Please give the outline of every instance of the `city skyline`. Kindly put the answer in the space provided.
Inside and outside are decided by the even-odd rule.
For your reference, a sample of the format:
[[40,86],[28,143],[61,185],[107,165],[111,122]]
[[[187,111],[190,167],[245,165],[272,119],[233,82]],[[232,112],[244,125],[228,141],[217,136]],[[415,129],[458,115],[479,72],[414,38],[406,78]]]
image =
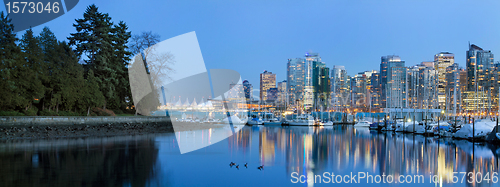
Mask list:
[[[298,1],[248,1],[192,2],[188,1],[176,2],[144,1],[138,4],[134,1],[126,0],[119,3],[103,1],[94,3],[103,11],[108,12],[116,21],[123,20],[127,23],[132,34],[138,34],[143,31],[151,31],[160,35],[162,40],[174,37],[187,32],[196,31],[207,69],[225,68],[239,71],[242,77],[254,84],[259,81],[258,73],[267,70],[277,74],[277,80],[286,80],[286,68],[287,59],[301,57],[307,52],[312,51],[320,53],[324,62],[331,68],[335,65],[344,65],[350,76],[366,70],[378,69],[380,56],[397,54],[406,60],[406,64],[417,64],[423,61],[432,61],[435,53],[446,51],[456,54],[455,61],[461,67],[465,67],[465,53],[468,42],[475,43],[486,49],[493,51],[500,51],[500,25],[494,24],[499,17],[496,10],[500,5],[499,1],[485,1],[481,3],[470,1],[399,1],[395,2],[373,1],[360,3],[355,1],[328,1],[309,3]],[[66,14],[47,23],[33,28],[35,33],[39,33],[43,27],[48,26],[60,40],[64,40],[76,30],[72,26],[75,18],[79,17],[92,2],[80,1],[76,7]],[[134,10],[145,10],[138,14],[133,14]],[[17,36],[23,35],[24,31],[20,31]],[[0,7],[0,11],[5,11],[5,7]]]

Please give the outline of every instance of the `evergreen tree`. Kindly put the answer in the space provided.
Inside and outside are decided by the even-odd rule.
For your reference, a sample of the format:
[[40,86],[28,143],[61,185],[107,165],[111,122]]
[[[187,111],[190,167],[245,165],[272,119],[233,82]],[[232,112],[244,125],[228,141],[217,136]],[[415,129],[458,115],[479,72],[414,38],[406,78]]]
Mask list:
[[80,58],[84,54],[86,72],[92,70],[101,91],[105,99],[103,108],[106,109],[107,105],[111,109],[118,109],[121,105],[122,99],[121,92],[127,90],[123,87],[126,82],[123,77],[123,73],[125,64],[121,61],[126,61],[127,53],[118,54],[125,49],[120,49],[120,45],[126,45],[126,41],[130,34],[126,30],[126,24],[120,23],[115,29],[108,14],[99,12],[95,5],[90,5],[85,11],[83,19],[76,19],[77,23],[72,25],[76,28],[77,33],[72,33],[69,38],[70,44],[76,47],[75,52]]
[[49,108],[49,103],[51,103],[51,96],[53,92],[53,88],[54,84],[56,78],[58,77],[54,76],[56,71],[59,71],[59,67],[57,63],[57,59],[61,54],[57,53],[58,42],[54,34],[48,27],[44,27],[40,34],[38,38],[40,47],[44,53],[43,60],[44,74],[46,75],[46,79],[42,80],[42,84],[44,85],[45,89],[45,94],[43,98],[41,98],[41,110],[45,110],[46,107]]
[[2,11],[0,14],[0,89],[0,106],[0,110],[14,110],[16,105],[20,104],[22,99],[16,94],[17,90],[16,77],[15,78],[16,59],[19,57],[20,49],[16,44],[17,39],[16,35],[13,31],[14,27],[12,23],[10,18]]
[[120,102],[119,108],[124,111],[127,107],[131,107],[133,105],[129,81],[128,72],[128,68],[130,60],[130,56],[132,54],[128,49],[127,45],[128,41],[131,36],[131,33],[127,31],[129,27],[121,20],[118,25],[115,25],[114,30],[114,41],[113,46],[115,51],[114,52],[115,67],[117,67],[117,71],[119,84],[117,85],[117,89],[118,97]]
[[25,58],[18,60],[17,73],[20,92],[19,94],[24,98],[23,107],[27,110],[32,107],[33,101],[38,101],[43,97],[45,89],[41,81],[46,79],[46,75],[44,74],[43,59],[43,53],[40,47],[38,38],[34,36],[32,29],[30,27],[22,37],[20,41],[20,45],[22,52],[22,56]]

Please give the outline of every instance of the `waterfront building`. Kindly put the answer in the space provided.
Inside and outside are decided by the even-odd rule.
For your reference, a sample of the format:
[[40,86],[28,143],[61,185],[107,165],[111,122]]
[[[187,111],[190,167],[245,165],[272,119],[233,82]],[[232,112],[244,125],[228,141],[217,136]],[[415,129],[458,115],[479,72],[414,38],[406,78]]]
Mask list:
[[278,82],[278,87],[277,85],[278,91],[278,99],[277,99],[280,104],[283,104],[288,102],[288,95],[289,95],[287,91],[287,80],[285,80],[281,82]]
[[[495,83],[496,81],[496,76],[494,72],[494,57],[490,50],[484,50],[477,45],[471,44],[473,45],[469,45],[469,49],[466,54],[467,78],[467,91],[474,91],[478,93],[482,92],[487,95],[487,102],[490,103],[492,102],[492,97],[498,97],[492,94],[496,91],[497,87]],[[486,106],[479,104],[474,104],[474,106],[479,107]],[[486,108],[478,108],[475,110],[483,110]],[[476,100],[474,101],[480,102]],[[488,110],[491,108],[487,108]]]
[[426,68],[427,67],[421,64],[416,65],[408,67],[407,76],[407,85],[408,91],[407,89],[408,95],[408,108],[418,109],[419,105],[418,93],[420,86],[420,71],[422,68]]
[[305,60],[302,58],[296,58],[294,59],[288,59],[287,68],[287,88],[289,95],[289,103],[287,103],[293,107],[297,107],[297,103],[302,103],[305,83],[304,84],[305,78]]
[[479,91],[465,91],[462,95],[462,101],[463,105],[462,107],[463,111],[470,113],[476,114],[477,115],[481,115],[481,113],[485,113],[487,109],[492,107],[491,104],[493,103],[488,102],[488,97],[487,93],[481,90]]
[[371,107],[374,108],[380,108],[380,74],[377,70],[376,73],[373,73],[370,79],[371,79],[370,84],[371,87],[370,91]]
[[267,99],[267,91],[271,88],[276,88],[276,74],[271,73],[273,72],[264,71],[264,72],[260,74],[260,100],[263,101]]
[[331,74],[331,84],[330,88],[331,94],[331,101],[330,106],[336,109],[336,110],[340,110],[340,108],[344,108],[349,106],[349,101],[344,98],[349,98],[349,93],[348,76],[344,66],[336,66],[338,65],[332,67]]
[[407,106],[406,99],[407,101],[407,91],[406,87],[407,69],[405,66],[405,61],[402,61],[399,56],[385,56],[387,57],[382,57],[381,70],[382,87],[381,87],[383,95],[385,95],[385,108],[403,108]]
[[462,93],[466,91],[467,91],[467,73],[466,69],[462,68],[460,70],[460,89]]
[[448,67],[453,65],[454,63],[454,54],[447,52],[442,52],[435,55],[434,56],[434,65],[438,75],[437,74],[438,80],[438,86],[437,84],[438,90],[438,96],[439,108],[444,109],[446,104],[446,100],[448,100],[445,89],[446,87],[446,77],[447,69]]
[[328,103],[330,96],[330,84],[329,69],[324,62],[313,61],[313,82],[315,109],[319,109],[322,107],[326,107]]
[[418,99],[417,108],[424,109],[436,109],[438,108],[437,89],[437,72],[434,68],[433,66],[429,66],[427,63],[425,66],[423,62],[422,65],[420,69],[419,70],[419,84],[418,82],[419,87],[416,91],[418,92],[417,99]]
[[243,85],[245,97],[248,100],[253,100],[253,88],[252,84],[250,84],[248,80],[244,80],[243,83]]
[[315,89],[314,84],[317,80],[317,76],[315,76],[315,72],[314,70],[316,65],[320,65],[322,64],[321,59],[318,53],[306,53],[305,58],[305,63],[304,88],[302,104],[305,110],[309,110],[314,107],[313,106],[315,102]]
[[231,98],[240,99],[245,95],[244,90],[244,88],[242,84],[231,83],[229,86],[229,90],[228,93],[227,98]]
[[351,79],[351,83],[352,97],[351,105],[357,108],[366,109],[370,107],[371,97],[371,78],[373,74],[377,72],[378,71],[373,70],[371,71],[360,72],[353,77]]
[[[460,94],[461,96],[460,87],[460,70],[457,63],[453,63],[452,65],[446,68],[445,81],[446,85],[444,90],[445,90],[446,101],[445,102],[445,107],[444,107],[448,112],[450,114],[456,115],[460,110]],[[438,94],[439,92],[440,91],[438,87]],[[441,104],[440,107],[442,108]]]
[[380,91],[380,99],[381,97],[380,103],[380,107],[384,107],[382,108],[388,107],[387,103],[388,95],[388,84],[392,78],[391,76],[390,78],[391,68],[397,66],[398,66],[402,64],[402,67],[404,67],[404,62],[403,60],[402,62],[400,57],[396,55],[390,55],[386,56],[382,56],[381,58],[380,71],[380,87],[379,85]]
[[278,88],[274,87],[276,88],[269,88],[266,93],[267,99],[266,97],[266,102],[268,103],[272,103],[276,102],[276,101],[278,97]]

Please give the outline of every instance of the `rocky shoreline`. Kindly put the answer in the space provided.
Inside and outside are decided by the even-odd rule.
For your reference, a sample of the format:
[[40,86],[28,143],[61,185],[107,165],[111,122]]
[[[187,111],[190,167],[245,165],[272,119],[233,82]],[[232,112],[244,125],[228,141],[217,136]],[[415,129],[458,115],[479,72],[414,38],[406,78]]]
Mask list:
[[[113,136],[138,135],[168,133],[174,132],[172,124],[168,122],[154,122],[146,123],[141,122],[137,123],[118,123],[98,124],[94,125],[88,124],[73,124],[63,125],[59,124],[55,125],[0,125],[0,140],[17,139],[41,139],[64,138],[87,137],[106,137]],[[176,131],[187,131],[214,128],[219,128],[219,126],[208,124],[183,123],[176,126]]]

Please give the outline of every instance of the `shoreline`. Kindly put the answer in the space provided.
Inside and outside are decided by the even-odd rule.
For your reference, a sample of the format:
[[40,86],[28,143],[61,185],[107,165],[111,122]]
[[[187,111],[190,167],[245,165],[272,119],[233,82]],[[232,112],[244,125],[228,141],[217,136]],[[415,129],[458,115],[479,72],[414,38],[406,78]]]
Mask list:
[[166,122],[170,122],[170,118],[163,116],[0,116],[0,125],[24,125],[28,124],[31,125],[59,125],[78,124],[95,125],[113,123],[137,123]]
[[32,117],[0,117],[0,140],[30,139],[34,140],[39,139],[83,138],[88,137],[107,137],[137,135],[145,135],[171,133],[175,132],[199,130],[222,127],[212,124],[182,123],[176,122],[175,131],[169,117],[151,117],[147,116],[121,117],[81,117],[77,116],[65,117],[42,117],[34,116]]

